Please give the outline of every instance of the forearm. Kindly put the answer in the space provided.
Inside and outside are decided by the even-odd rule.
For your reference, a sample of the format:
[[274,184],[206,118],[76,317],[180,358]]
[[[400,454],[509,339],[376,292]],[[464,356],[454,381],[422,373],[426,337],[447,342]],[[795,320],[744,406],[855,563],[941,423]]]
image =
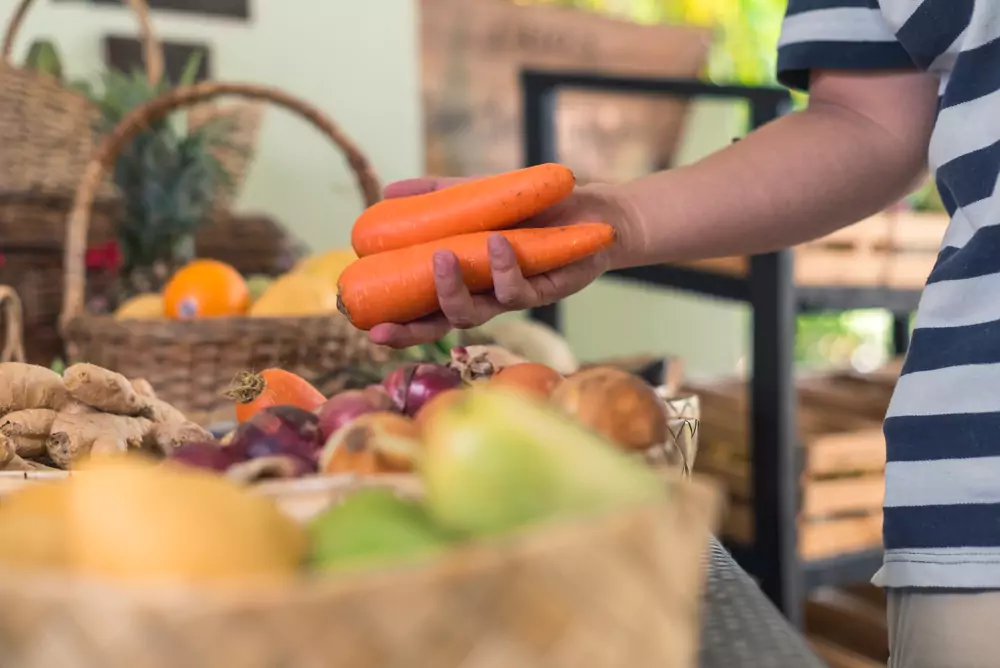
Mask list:
[[781,118],[727,148],[695,164],[646,177],[622,186],[622,191],[637,220],[630,244],[634,247],[619,264],[648,264],[669,261],[767,252],[813,239],[867,217],[899,199],[911,188],[925,166],[926,142],[919,137],[903,137],[865,116],[836,105],[814,104],[810,109]]

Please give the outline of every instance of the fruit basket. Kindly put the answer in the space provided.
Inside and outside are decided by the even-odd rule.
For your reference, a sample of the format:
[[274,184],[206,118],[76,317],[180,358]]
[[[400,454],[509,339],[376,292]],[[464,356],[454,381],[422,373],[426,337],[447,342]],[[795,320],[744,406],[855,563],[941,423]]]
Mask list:
[[160,118],[178,109],[229,95],[278,104],[304,117],[345,154],[367,206],[380,199],[380,185],[366,157],[320,110],[275,88],[246,84],[212,82],[177,88],[135,109],[101,142],[78,187],[67,230],[64,301],[61,322],[69,362],[87,361],[132,377],[146,378],[156,389],[158,395],[204,425],[228,417],[231,405],[221,394],[238,372],[277,366],[294,370],[310,379],[334,368],[389,359],[389,351],[374,345],[339,314],[309,317],[226,317],[181,321],[117,320],[111,316],[88,314],[84,301],[85,277],[82,258],[96,190],[120,149],[151,119]]
[[[419,466],[414,474],[324,476],[246,486],[177,461],[162,465],[142,459],[91,457],[85,468],[39,485],[37,472],[22,472],[21,487],[0,499],[0,596],[10,604],[0,611],[0,664],[28,668],[212,666],[423,666],[441,668],[475,665],[558,667],[662,666],[692,668],[696,657],[703,561],[717,513],[719,495],[704,483],[657,475],[633,456],[642,451],[616,444],[578,420],[512,386],[509,379],[452,395],[421,416]],[[620,371],[565,380],[568,398],[582,407],[594,392],[618,388],[656,403],[651,389]],[[337,435],[363,421],[359,416],[326,441],[356,449]],[[66,390],[80,396],[72,367],[65,372]],[[659,436],[664,426],[649,425],[645,431]]]
[[[0,53],[0,167],[0,239],[3,243],[0,282],[13,284],[23,300],[25,325],[29,332],[28,352],[33,361],[48,364],[61,354],[62,345],[58,330],[61,295],[62,267],[56,256],[61,255],[67,215],[73,192],[94,149],[98,108],[81,92],[69,88],[54,75],[13,65],[12,51],[22,23],[32,4],[32,0],[20,0],[8,25]],[[93,246],[113,239],[113,222],[121,210],[111,179],[103,177],[95,193],[92,218],[87,241]],[[154,39],[145,0],[124,0],[136,16],[145,47],[148,80],[159,81],[163,68],[161,45]]]

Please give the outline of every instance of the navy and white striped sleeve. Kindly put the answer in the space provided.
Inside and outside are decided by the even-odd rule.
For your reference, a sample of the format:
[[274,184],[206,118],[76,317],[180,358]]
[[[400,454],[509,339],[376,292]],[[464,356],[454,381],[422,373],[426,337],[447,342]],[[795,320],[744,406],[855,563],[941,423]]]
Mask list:
[[778,46],[778,81],[793,89],[808,90],[810,71],[818,69],[848,70],[902,69],[913,68],[915,64],[886,23],[876,0],[789,0]]

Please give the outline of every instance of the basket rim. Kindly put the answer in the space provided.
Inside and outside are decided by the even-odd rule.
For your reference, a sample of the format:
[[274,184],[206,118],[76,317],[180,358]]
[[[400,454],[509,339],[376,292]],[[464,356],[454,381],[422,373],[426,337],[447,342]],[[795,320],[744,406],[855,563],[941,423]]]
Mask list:
[[[570,553],[595,540],[602,540],[637,523],[659,525],[672,519],[670,510],[701,502],[708,518],[716,516],[720,498],[717,487],[701,480],[679,480],[667,486],[669,491],[655,501],[609,512],[537,522],[504,535],[476,539],[448,547],[441,553],[380,566],[376,561],[370,567],[331,572],[297,573],[286,579],[261,581],[253,580],[216,586],[168,581],[157,584],[138,585],[75,575],[70,572],[0,572],[0,591],[32,589],[35,595],[51,599],[72,599],[82,594],[127,599],[131,604],[169,614],[207,616],[284,605],[298,605],[337,596],[356,594],[396,587],[403,582],[448,580],[491,571],[514,558],[532,559],[554,552]],[[711,521],[704,523],[704,549],[707,550],[712,528]]]

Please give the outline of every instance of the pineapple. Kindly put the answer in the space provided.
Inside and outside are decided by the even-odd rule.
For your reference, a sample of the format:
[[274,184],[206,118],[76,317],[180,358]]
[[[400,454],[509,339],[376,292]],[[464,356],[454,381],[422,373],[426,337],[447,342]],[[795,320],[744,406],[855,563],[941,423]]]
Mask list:
[[[212,151],[226,145],[231,128],[227,118],[220,118],[189,131],[181,128],[170,117],[152,122],[121,149],[114,166],[113,179],[122,197],[124,214],[118,225],[117,238],[122,257],[115,288],[107,298],[110,310],[136,294],[159,291],[175,270],[194,258],[194,233],[209,221],[216,196],[231,191],[231,179]],[[101,110],[98,133],[107,133],[134,108],[169,91],[171,84],[164,81],[153,84],[141,70],[128,74],[110,70],[104,75],[100,94],[87,86],[79,86]],[[178,85],[192,83],[201,57],[196,55],[187,64]]]

